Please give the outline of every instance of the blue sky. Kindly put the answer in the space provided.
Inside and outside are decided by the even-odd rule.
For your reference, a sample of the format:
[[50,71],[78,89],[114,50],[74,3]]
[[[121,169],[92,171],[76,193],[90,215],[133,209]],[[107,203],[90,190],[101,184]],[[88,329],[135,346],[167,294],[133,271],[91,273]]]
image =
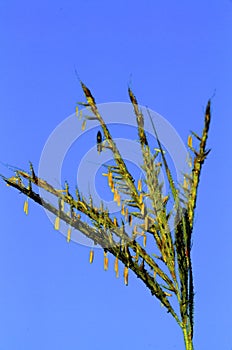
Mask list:
[[[43,1],[5,1],[0,3],[0,30],[1,62],[0,69],[1,161],[24,168],[28,168],[28,160],[32,161],[37,171],[42,150],[47,139],[56,126],[75,111],[76,102],[83,100],[83,94],[74,71],[76,67],[81,78],[91,90],[97,102],[128,102],[127,86],[129,82],[140,104],[149,107],[167,119],[185,142],[190,129],[200,133],[203,122],[204,110],[208,100],[212,96],[212,121],[208,145],[212,150],[204,166],[200,184],[193,240],[193,257],[195,284],[195,349],[232,349],[231,264],[231,253],[232,241],[230,231],[231,203],[230,176],[231,162],[229,143],[232,129],[231,114],[232,51],[231,47],[232,21],[232,2],[228,0],[212,1],[142,1]],[[73,243],[67,244],[64,236],[56,232],[42,208],[30,202],[28,218],[23,212],[24,197],[0,182],[0,202],[2,218],[0,253],[0,349],[8,350],[51,349],[135,349],[184,349],[182,334],[175,323],[139,280],[130,274],[128,287],[124,286],[122,277],[116,280],[113,270],[113,260],[110,256],[110,271],[104,272],[102,251],[96,251],[94,263],[88,264],[89,248]],[[1,173],[11,176],[8,170],[1,166]]]

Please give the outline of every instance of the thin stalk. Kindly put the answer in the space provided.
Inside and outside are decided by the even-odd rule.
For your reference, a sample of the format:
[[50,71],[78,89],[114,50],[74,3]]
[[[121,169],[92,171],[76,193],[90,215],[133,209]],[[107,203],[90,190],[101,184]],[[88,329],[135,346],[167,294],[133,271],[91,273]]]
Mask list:
[[188,333],[187,328],[185,325],[183,327],[182,325],[182,330],[184,338],[185,345],[185,349],[187,350],[191,350],[195,349],[193,347],[193,343],[191,338]]

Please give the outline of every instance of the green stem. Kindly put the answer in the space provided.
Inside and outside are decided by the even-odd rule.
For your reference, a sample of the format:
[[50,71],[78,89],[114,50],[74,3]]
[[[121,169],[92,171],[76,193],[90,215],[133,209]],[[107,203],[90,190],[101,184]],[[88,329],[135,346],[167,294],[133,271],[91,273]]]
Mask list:
[[183,325],[182,329],[184,337],[185,347],[186,350],[193,350],[193,343],[191,337],[190,337],[186,327]]

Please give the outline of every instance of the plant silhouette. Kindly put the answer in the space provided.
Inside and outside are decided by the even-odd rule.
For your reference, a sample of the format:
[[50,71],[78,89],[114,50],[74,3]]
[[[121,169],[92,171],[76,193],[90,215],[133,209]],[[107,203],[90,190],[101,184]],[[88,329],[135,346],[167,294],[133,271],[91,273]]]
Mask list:
[[[121,222],[110,214],[108,209],[102,203],[100,207],[95,207],[91,195],[87,200],[77,188],[75,194],[71,194],[67,181],[64,189],[56,189],[45,180],[38,177],[35,172],[31,162],[29,171],[14,169],[14,176],[8,178],[1,175],[6,184],[18,190],[26,196],[24,211],[28,215],[28,197],[48,210],[56,216],[54,227],[59,230],[60,219],[68,224],[67,241],[71,240],[72,229],[76,229],[104,249],[104,269],[108,270],[108,254],[112,254],[115,258],[114,268],[117,278],[119,274],[119,261],[124,265],[123,279],[127,286],[129,270],[133,271],[150,291],[162,304],[182,329],[186,350],[193,350],[194,310],[194,290],[191,252],[192,236],[198,186],[203,163],[209,152],[206,147],[211,115],[210,100],[206,106],[203,130],[201,136],[192,131],[188,139],[190,173],[183,176],[183,183],[176,185],[169,167],[166,156],[155,127],[151,119],[158,146],[154,153],[151,149],[144,128],[144,118],[137,101],[130,87],[128,91],[136,119],[139,139],[143,161],[142,168],[145,174],[145,181],[140,179],[136,182],[129,170],[116,145],[107,126],[99,112],[95,101],[89,89],[81,82],[82,88],[87,101],[79,104],[89,109],[92,115],[83,120],[82,128],[84,129],[87,120],[97,120],[101,128],[97,135],[97,149],[99,153],[105,148],[110,149],[114,160],[113,165],[105,165],[108,185],[113,194],[113,198],[120,208]],[[171,194],[165,197],[162,192],[162,184],[159,177],[161,166],[164,170]],[[36,188],[41,188],[45,191],[54,195],[57,200],[57,206],[52,205],[36,192]],[[155,248],[158,254],[149,253],[147,239]],[[94,250],[90,249],[89,263],[94,261]],[[170,228],[170,219],[174,212],[174,229]],[[92,224],[86,223],[81,217],[88,217]],[[169,209],[167,203],[172,200],[173,208]],[[65,212],[65,206],[69,206],[69,211]],[[178,304],[174,303],[173,299],[177,300]]]

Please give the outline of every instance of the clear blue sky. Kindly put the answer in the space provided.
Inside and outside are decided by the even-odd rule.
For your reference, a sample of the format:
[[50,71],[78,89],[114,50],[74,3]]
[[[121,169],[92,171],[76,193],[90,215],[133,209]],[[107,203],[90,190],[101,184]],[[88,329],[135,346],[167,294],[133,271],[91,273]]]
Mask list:
[[[76,102],[84,99],[74,72],[75,66],[81,78],[93,93],[98,103],[117,101],[128,102],[127,85],[129,80],[140,104],[147,105],[167,119],[186,143],[189,130],[200,131],[203,124],[204,110],[208,99],[215,93],[212,99],[212,122],[208,145],[212,150],[204,166],[200,184],[193,240],[193,257],[195,284],[195,349],[232,349],[231,262],[232,243],[230,219],[231,213],[231,159],[229,143],[232,130],[231,114],[232,50],[231,44],[232,28],[232,4],[231,0],[211,1],[123,1],[72,1],[10,1],[2,0],[0,6],[0,45],[1,49],[0,80],[1,149],[0,160],[24,168],[28,168],[28,160],[32,161],[37,171],[41,153],[47,139],[56,126],[75,111]],[[89,249],[74,243],[67,244],[64,236],[56,232],[41,207],[30,202],[28,218],[23,212],[24,196],[0,183],[0,201],[2,220],[0,255],[0,349],[5,350],[122,349],[148,349],[167,350],[184,348],[181,332],[175,323],[139,280],[130,274],[128,287],[124,287],[123,278],[116,279],[113,270],[113,261],[110,257],[110,271],[104,272],[102,251],[97,251],[93,265],[88,264]],[[10,176],[9,172],[1,166],[0,172]]]

